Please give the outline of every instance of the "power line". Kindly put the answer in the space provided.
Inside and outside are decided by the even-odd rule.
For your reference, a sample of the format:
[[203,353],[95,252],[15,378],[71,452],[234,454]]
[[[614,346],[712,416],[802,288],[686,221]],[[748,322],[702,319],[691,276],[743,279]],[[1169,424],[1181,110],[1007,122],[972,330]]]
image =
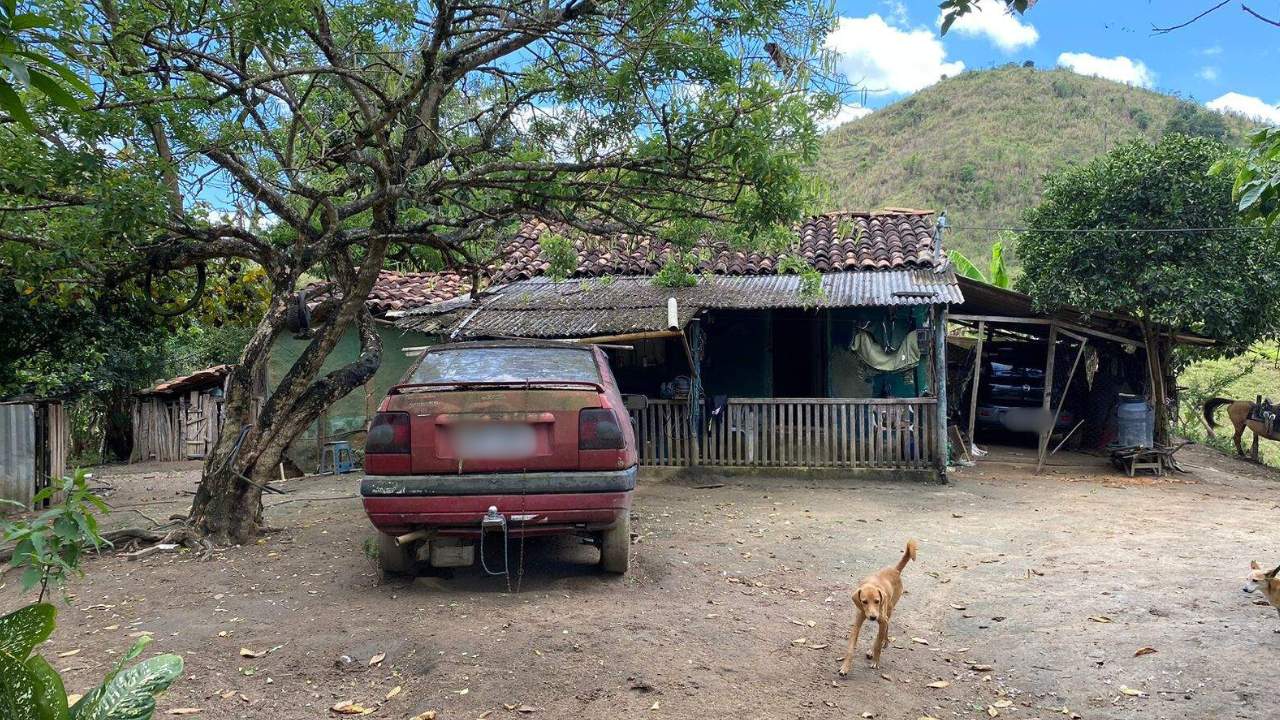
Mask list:
[[1107,232],[1125,234],[1147,233],[1154,234],[1183,233],[1192,232],[1251,232],[1262,233],[1267,232],[1265,228],[1245,226],[1176,228],[1041,228],[1019,227],[969,226],[948,225],[947,230],[996,231],[1006,231],[1020,233],[1035,233],[1039,232],[1056,233],[1102,233]]

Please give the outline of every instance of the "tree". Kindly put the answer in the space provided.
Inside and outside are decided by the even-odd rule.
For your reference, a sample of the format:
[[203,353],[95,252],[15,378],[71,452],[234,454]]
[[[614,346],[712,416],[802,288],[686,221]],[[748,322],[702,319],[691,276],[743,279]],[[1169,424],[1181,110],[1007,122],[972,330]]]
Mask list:
[[0,116],[0,122],[16,121],[30,128],[34,127],[25,104],[19,96],[20,89],[44,95],[50,101],[69,111],[76,112],[80,111],[80,102],[67,88],[86,94],[91,92],[89,86],[52,53],[46,51],[45,47],[56,46],[56,36],[49,32],[57,24],[53,19],[40,13],[20,11],[17,0],[0,0],[0,107],[8,116]]
[[1280,239],[1260,224],[1242,225],[1231,197],[1231,180],[1206,172],[1230,150],[1208,139],[1168,135],[1154,145],[1139,141],[1126,144],[1083,166],[1069,168],[1047,179],[1042,202],[1026,214],[1027,230],[1018,237],[1016,247],[1025,269],[1016,286],[1045,308],[1067,305],[1091,311],[1130,313],[1139,319],[1151,352],[1153,397],[1158,409],[1158,431],[1166,427],[1163,380],[1169,346],[1168,330],[1188,329],[1219,340],[1225,350],[1239,350],[1280,329],[1280,288],[1273,281],[1280,269]]
[[[37,102],[30,132],[11,126],[6,132],[50,172],[0,177],[11,200],[3,241],[54,267],[84,266],[67,248],[80,241],[68,231],[77,216],[90,215],[104,228],[88,249],[104,284],[123,285],[166,273],[190,280],[200,267],[229,257],[261,267],[271,297],[229,380],[225,432],[209,455],[192,511],[195,526],[221,541],[245,541],[261,523],[261,495],[288,444],[330,404],[366,381],[379,366],[381,348],[364,301],[385,259],[429,251],[451,266],[479,269],[521,218],[535,213],[592,233],[656,233],[683,242],[713,231],[746,242],[769,242],[811,207],[812,188],[803,170],[817,155],[816,115],[834,110],[840,98],[822,42],[833,20],[830,8],[799,0],[765,0],[746,7],[730,2],[563,0],[541,2],[446,0],[431,3],[284,1],[201,3],[64,0],[54,14],[75,31],[75,57],[93,57],[94,115],[56,133],[53,115]],[[285,323],[303,273],[326,273],[339,287],[309,345],[251,419],[251,381]],[[325,358],[351,327],[362,339],[357,360],[322,374]],[[81,160],[80,172],[62,172],[73,156]],[[209,211],[235,207],[234,219]]]

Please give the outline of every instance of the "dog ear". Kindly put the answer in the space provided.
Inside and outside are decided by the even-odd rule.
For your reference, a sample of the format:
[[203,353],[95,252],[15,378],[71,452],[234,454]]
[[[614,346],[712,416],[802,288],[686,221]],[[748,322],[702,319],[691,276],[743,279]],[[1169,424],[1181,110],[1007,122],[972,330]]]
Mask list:
[[1250,563],[1250,568],[1253,570],[1261,569],[1259,563],[1255,560],[1251,560]]
[[1280,571],[1280,566],[1278,566],[1264,575],[1269,579],[1274,579]]

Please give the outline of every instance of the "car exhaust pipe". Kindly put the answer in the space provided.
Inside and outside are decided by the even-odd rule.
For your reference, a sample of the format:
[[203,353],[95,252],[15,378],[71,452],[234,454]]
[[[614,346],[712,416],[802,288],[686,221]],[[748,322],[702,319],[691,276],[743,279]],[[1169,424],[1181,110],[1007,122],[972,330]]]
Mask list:
[[429,531],[425,529],[419,529],[396,537],[396,544],[400,546],[406,546],[418,540],[424,539],[429,536]]

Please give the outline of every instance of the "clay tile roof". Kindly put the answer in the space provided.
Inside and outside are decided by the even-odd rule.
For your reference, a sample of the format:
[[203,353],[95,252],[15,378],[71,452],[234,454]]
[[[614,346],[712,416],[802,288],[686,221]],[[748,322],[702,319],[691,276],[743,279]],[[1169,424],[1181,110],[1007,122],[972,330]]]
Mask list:
[[[792,249],[774,254],[743,250],[721,242],[710,242],[697,247],[704,255],[696,271],[733,276],[772,274],[781,258],[788,253],[797,254],[822,273],[869,270],[934,268],[943,260],[934,249],[934,219],[931,211],[902,208],[893,208],[875,212],[841,212],[812,217],[796,227],[796,243]],[[499,256],[504,259],[488,268],[492,286],[540,276],[550,264],[542,254],[538,238],[550,229],[573,240],[579,259],[573,277],[652,275],[662,268],[672,246],[653,237],[621,236],[609,239],[589,236],[566,226],[551,225],[539,219],[525,222],[518,233]]]
[[[382,316],[391,311],[405,310],[451,299],[470,292],[472,283],[468,276],[451,271],[431,272],[399,272],[383,270],[371,290],[367,302],[370,312],[375,316]],[[330,297],[332,286],[329,282],[311,284],[306,288],[308,305],[313,308]]]

